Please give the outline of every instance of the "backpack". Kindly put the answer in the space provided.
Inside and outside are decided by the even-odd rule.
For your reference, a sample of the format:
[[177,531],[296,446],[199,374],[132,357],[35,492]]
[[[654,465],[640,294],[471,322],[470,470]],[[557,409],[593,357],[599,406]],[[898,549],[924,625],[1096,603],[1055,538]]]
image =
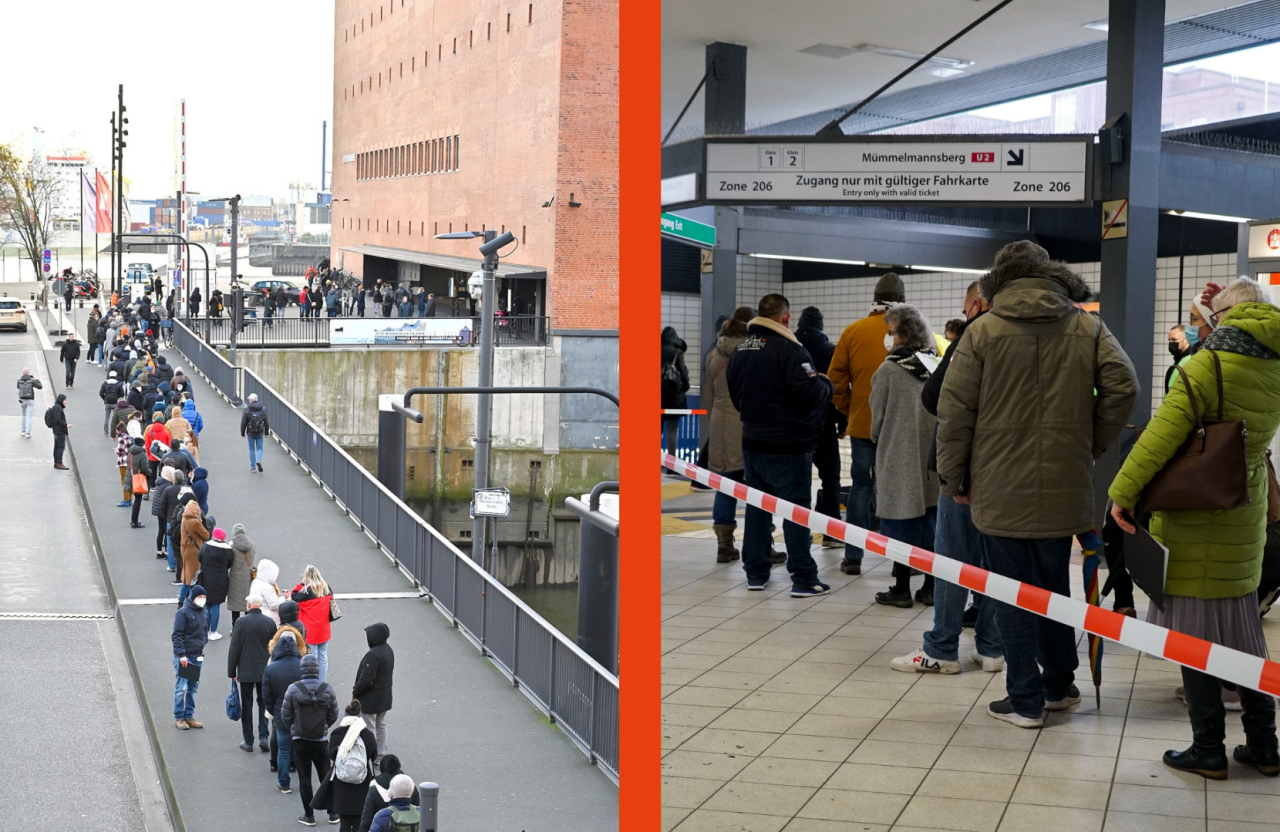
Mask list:
[[248,434],[255,436],[264,435],[265,412],[261,409],[257,410],[248,410],[247,430]]
[[46,410],[44,416],[44,422],[47,428],[53,428],[54,424],[54,417],[53,408],[52,406]]
[[388,828],[391,832],[419,832],[420,820],[420,810],[418,806],[411,805],[404,808],[389,805],[390,821]]
[[367,752],[362,738],[357,740],[344,754],[340,749],[336,759],[336,778],[344,783],[360,785],[364,783],[369,771]]
[[682,378],[678,369],[673,361],[663,364],[662,373],[662,384],[661,391],[663,408],[677,407],[681,392]]
[[318,697],[319,686],[312,690],[300,682],[296,686],[304,693],[296,702],[296,708],[294,732],[303,739],[319,739],[324,737],[326,733],[327,706],[325,702]]

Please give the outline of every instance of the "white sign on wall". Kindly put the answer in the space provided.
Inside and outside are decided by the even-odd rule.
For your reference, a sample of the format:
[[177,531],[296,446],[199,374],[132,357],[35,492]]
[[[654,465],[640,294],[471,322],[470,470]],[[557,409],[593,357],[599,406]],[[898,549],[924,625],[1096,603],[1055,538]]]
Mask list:
[[1021,140],[921,142],[792,142],[783,137],[750,142],[707,142],[706,152],[705,197],[708,202],[732,203],[825,202],[873,203],[878,202],[1085,202],[1088,198],[1088,144],[1086,140],[1054,141]]
[[472,340],[472,318],[427,318],[405,319],[335,319],[330,329],[330,342],[335,345],[348,344],[408,345],[441,344],[469,345]]
[[1258,225],[1252,225],[1249,229],[1249,241],[1248,256],[1250,260],[1269,260],[1280,259],[1280,224],[1273,223]]

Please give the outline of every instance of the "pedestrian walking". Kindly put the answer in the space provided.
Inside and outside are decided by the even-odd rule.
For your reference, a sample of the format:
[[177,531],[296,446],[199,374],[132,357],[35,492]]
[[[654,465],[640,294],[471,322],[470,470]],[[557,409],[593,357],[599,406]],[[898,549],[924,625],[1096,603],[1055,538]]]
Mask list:
[[220,528],[214,528],[209,539],[201,547],[198,553],[201,585],[206,588],[208,621],[211,641],[220,640],[223,636],[218,631],[221,607],[227,598],[230,573],[234,555],[224,530]]
[[[989,673],[1003,670],[1004,656],[995,619],[995,607],[980,594],[974,592],[974,607],[964,610],[969,591],[965,586],[937,579],[934,589],[934,615],[932,628],[924,633],[921,647],[909,654],[892,660],[891,668],[902,671],[951,674],[960,672],[959,637],[964,626],[975,628],[975,646],[968,654],[968,659]],[[982,553],[978,532],[972,521],[968,507],[945,494],[939,494],[934,548],[937,553],[969,565],[988,568]],[[964,326],[950,343],[938,367],[924,384],[920,399],[926,411],[936,416],[938,399],[952,357],[964,330]],[[976,280],[968,288],[963,300],[964,324],[977,318],[989,309]],[[936,445],[930,449],[929,469],[936,474]]]
[[264,317],[264,326],[268,328],[272,328],[276,310],[276,303],[273,294],[264,288],[262,302]]
[[[183,730],[203,728],[203,724],[193,719],[205,647],[207,643],[207,616],[204,610],[205,596],[203,587],[197,584],[191,587],[190,597],[181,603],[175,616],[171,638],[173,647],[175,675],[174,704],[174,716],[177,729]],[[191,665],[195,666],[194,670],[189,669]]]
[[312,805],[313,793],[311,770],[315,767],[318,785],[329,775],[329,758],[326,740],[329,729],[339,720],[339,705],[333,686],[319,680],[318,661],[314,655],[307,654],[300,659],[301,679],[290,686],[285,694],[281,710],[282,721],[289,731],[292,742],[292,756],[299,782],[299,787],[304,813],[298,820],[302,825],[315,826],[315,820]]
[[[377,766],[379,773],[369,785],[357,832],[369,832],[375,817],[381,810],[388,807],[393,799],[390,788],[391,784],[397,776],[403,776],[412,784],[413,780],[403,773],[401,763],[396,755],[383,753],[380,757]],[[406,806],[418,806],[420,801],[417,789],[413,788],[410,795],[405,801]]]
[[298,617],[304,628],[305,644],[317,656],[321,681],[327,681],[328,660],[327,650],[331,635],[332,608],[333,602],[332,592],[316,566],[308,564],[304,571],[303,580],[294,587],[290,594],[291,600],[298,605]]
[[43,389],[42,383],[32,375],[29,368],[24,368],[21,375],[17,381],[18,397],[20,412],[20,435],[30,439],[35,403],[35,389]]
[[85,327],[85,341],[88,346],[87,362],[96,364],[95,357],[100,347],[99,326],[101,319],[101,313],[99,305],[95,303],[87,319]]
[[181,582],[179,593],[179,604],[187,597],[199,571],[199,555],[201,547],[210,539],[211,532],[205,525],[198,501],[192,499],[186,503],[181,515],[180,540],[181,570],[177,577]]
[[246,613],[233,623],[232,634],[228,650],[228,677],[238,685],[242,709],[241,721],[243,741],[240,746],[243,751],[252,752],[254,736],[253,702],[257,702],[257,730],[258,746],[265,753],[270,747],[267,718],[268,711],[263,694],[263,681],[270,654],[269,644],[275,631],[274,623],[261,612],[261,598],[255,594],[240,598],[241,604],[247,607]]
[[[825,420],[819,432],[813,460],[821,482],[816,503],[817,512],[830,517],[838,517],[841,503],[840,453],[839,438],[846,433],[848,420],[831,402],[827,404]],[[818,307],[810,306],[802,310],[795,334],[797,339],[809,352],[819,373],[828,373],[835,346],[824,333],[824,315]],[[829,548],[844,548],[844,543],[824,533],[823,545]]]
[[69,280],[69,276],[64,273],[63,279],[65,284],[63,295],[65,306],[65,311],[70,312],[74,294],[73,283]]
[[388,643],[390,632],[387,624],[380,622],[365,627],[368,649],[360,663],[356,676],[352,697],[361,701],[363,708],[363,717],[369,728],[375,732],[379,754],[388,752],[386,717],[392,706],[392,695],[394,660],[394,651]]
[[[256,576],[252,581],[250,590],[251,594],[257,593],[263,600],[262,609],[264,614],[271,618],[278,627],[281,622],[278,609],[283,599],[276,584],[279,572],[279,568],[274,561],[264,558],[256,564]],[[298,644],[304,650],[303,642],[300,638]]]
[[[932,551],[939,487],[937,473],[929,469],[928,459],[937,419],[922,406],[922,389],[931,374],[917,354],[934,354],[934,342],[928,322],[915,306],[900,304],[888,310],[885,319],[893,344],[880,368],[873,375],[869,404],[872,413],[871,438],[876,445],[877,505],[881,533],[894,540]],[[889,591],[875,594],[875,603],[911,609],[913,602],[909,584],[912,568],[895,562],[892,573],[896,581]],[[933,578],[926,574],[923,586],[913,600],[928,606],[933,604]]]
[[329,778],[323,782],[312,801],[313,808],[327,810],[331,824],[337,819],[340,832],[357,832],[374,769],[373,762],[378,752],[375,737],[361,717],[362,705],[359,700],[353,700],[345,706],[343,717],[330,733],[328,742]]
[[262,676],[262,698],[265,706],[272,716],[272,730],[269,743],[270,753],[270,770],[277,773],[277,791],[283,794],[291,793],[290,771],[292,759],[292,744],[289,729],[284,723],[282,712],[285,695],[292,685],[301,679],[300,653],[293,632],[286,632],[279,638],[269,643],[270,660]]
[[61,346],[59,356],[65,367],[65,386],[69,389],[74,386],[76,367],[81,354],[81,348],[80,343],[76,338],[74,331],[68,333],[66,339]]
[[[876,283],[869,315],[849,325],[841,335],[834,350],[829,370],[834,389],[833,404],[848,420],[846,429],[851,445],[851,483],[846,504],[846,521],[874,531],[872,508],[875,498],[874,470],[876,455],[875,445],[870,436],[871,416],[869,404],[872,377],[884,361],[892,344],[884,314],[895,305],[906,302],[904,282],[894,272],[887,272]],[[840,570],[849,575],[861,574],[863,549],[847,544]]]
[[65,394],[58,394],[54,404],[46,413],[46,424],[51,428],[54,442],[54,468],[60,470],[69,470],[68,466],[63,464],[63,456],[69,431],[72,426],[66,419],[66,406],[67,398]]
[[262,472],[263,439],[270,429],[268,416],[256,393],[249,393],[247,397],[247,403],[242,411],[240,430],[242,437],[247,437],[251,473],[255,472]]
[[[685,341],[679,337],[674,327],[668,326],[663,329],[661,335],[662,399],[662,410],[687,409],[686,393],[690,388],[689,374],[684,359],[687,348]],[[663,414],[662,419],[666,452],[673,456],[677,455],[678,427],[681,416]]]
[[246,596],[250,595],[256,560],[254,545],[247,535],[244,525],[238,523],[233,525],[230,543],[233,551],[228,590],[228,609],[231,613],[233,626],[240,615],[247,611]]
[[[1268,654],[1260,619],[1258,594],[1267,535],[1268,485],[1267,450],[1280,422],[1280,310],[1274,306],[1269,290],[1242,276],[1220,291],[1205,292],[1217,324],[1196,353],[1184,361],[1165,398],[1134,445],[1110,487],[1111,516],[1126,534],[1136,532],[1132,514],[1144,490],[1197,428],[1198,422],[1246,420],[1246,461],[1250,502],[1230,510],[1154,511],[1149,532],[1168,549],[1163,609],[1151,603],[1146,617],[1149,623],[1263,658]],[[1191,747],[1164,752],[1164,765],[1220,781],[1228,778],[1222,682],[1212,674],[1183,666],[1182,675],[1193,735]],[[1246,744],[1234,747],[1232,758],[1273,777],[1280,773],[1273,697],[1237,685]]]
[[[746,485],[808,509],[811,497],[812,456],[831,396],[832,383],[815,369],[810,355],[789,330],[790,304],[781,294],[769,294],[760,301],[757,317],[748,323],[748,337],[735,349],[726,369],[730,397],[741,416],[743,431],[742,449]],[[808,597],[827,594],[831,588],[818,580],[817,567],[810,552],[811,537],[808,529],[788,520],[782,524],[792,582],[791,597]],[[770,564],[771,516],[761,508],[747,507],[742,556],[749,590],[763,590],[769,579]]]
[[[1064,264],[1051,262],[1044,248],[1022,240],[999,251],[992,270],[980,280],[981,293],[993,305],[990,313],[973,321],[956,345],[938,403],[937,460],[942,492],[968,505],[991,571],[1061,595],[1070,595],[1069,567],[1072,537],[1093,528],[1093,461],[1118,440],[1140,390],[1131,362],[1101,319],[1076,306],[1092,296],[1087,283]],[[1078,665],[1075,629],[992,599],[1005,656],[1007,698],[988,704],[988,715],[1021,727],[1041,728],[1046,710],[1065,710],[1080,701],[1073,674]]]
[[396,832],[407,829],[417,829],[421,819],[420,809],[415,800],[417,790],[412,779],[403,774],[397,774],[391,780],[386,792],[388,799],[388,804],[374,815],[369,828],[371,832]]
[[[719,327],[717,342],[705,360],[702,389],[702,402],[709,415],[709,432],[706,467],[734,481],[743,481],[742,442],[742,427],[741,418],[729,395],[728,381],[725,369],[734,351],[749,334],[747,324],[755,315],[750,307],[741,307]],[[713,529],[717,538],[717,563],[729,563],[739,559],[740,553],[735,544],[737,500],[732,496],[716,490],[712,508]]]

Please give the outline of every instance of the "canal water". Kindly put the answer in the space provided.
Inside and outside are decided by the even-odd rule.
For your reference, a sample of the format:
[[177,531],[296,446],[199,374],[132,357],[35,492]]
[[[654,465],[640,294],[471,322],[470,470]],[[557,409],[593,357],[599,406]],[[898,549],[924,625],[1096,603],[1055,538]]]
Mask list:
[[561,585],[538,586],[531,588],[513,587],[511,591],[572,641],[576,639],[578,611],[578,584]]

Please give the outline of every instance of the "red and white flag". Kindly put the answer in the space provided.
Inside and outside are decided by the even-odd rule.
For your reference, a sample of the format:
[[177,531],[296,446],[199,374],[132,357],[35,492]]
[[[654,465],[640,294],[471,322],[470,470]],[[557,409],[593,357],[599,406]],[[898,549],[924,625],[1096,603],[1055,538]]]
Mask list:
[[97,233],[112,233],[111,210],[112,199],[111,188],[106,176],[98,172],[97,177],[96,200],[96,212],[97,216],[96,227]]
[[97,205],[95,187],[87,174],[82,174],[82,198],[81,211],[82,217],[81,221],[83,230],[92,233],[96,233],[97,225]]

